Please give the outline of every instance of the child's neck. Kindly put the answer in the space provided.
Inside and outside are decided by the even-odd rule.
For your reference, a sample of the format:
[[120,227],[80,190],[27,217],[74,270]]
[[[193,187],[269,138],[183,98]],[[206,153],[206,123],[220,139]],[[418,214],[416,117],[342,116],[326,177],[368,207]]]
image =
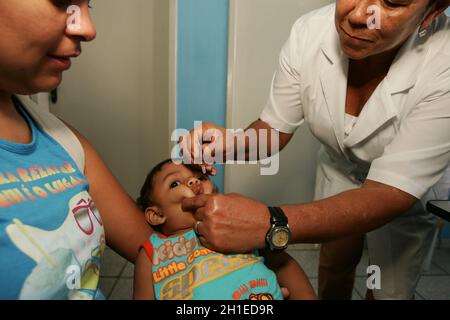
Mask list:
[[190,228],[181,229],[177,230],[173,230],[166,228],[161,228],[161,234],[167,237],[172,237],[181,235],[185,234],[190,231],[194,229],[192,227]]

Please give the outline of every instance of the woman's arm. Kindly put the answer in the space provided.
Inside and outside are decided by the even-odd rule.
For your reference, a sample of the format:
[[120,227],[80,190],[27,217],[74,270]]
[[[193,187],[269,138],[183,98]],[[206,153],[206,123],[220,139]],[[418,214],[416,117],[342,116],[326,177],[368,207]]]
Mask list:
[[[323,200],[311,203],[284,206],[282,207],[288,217],[294,243],[315,243],[324,242],[352,235],[362,234],[373,230],[385,224],[406,211],[416,202],[416,198],[394,187],[371,181],[367,181],[360,189],[351,190]],[[195,212],[196,220],[202,221],[198,227],[200,239],[205,246],[221,252],[247,252],[265,247],[265,236],[269,229],[270,214],[265,204],[236,194],[224,195],[202,195],[183,201],[183,210]]]
[[298,263],[288,254],[284,252],[279,252],[273,253],[265,250],[261,252],[265,259],[265,265],[276,273],[277,279],[280,287],[287,289],[289,293],[288,300],[317,300],[317,296],[314,291],[305,273]]
[[73,131],[81,143],[85,152],[85,174],[90,185],[90,194],[100,212],[105,229],[106,239],[107,243],[111,248],[129,261],[134,262],[139,254],[139,250],[142,244],[147,241],[152,231],[146,222],[143,214],[132,199],[121,186],[91,144],[76,130],[69,126]]
[[144,249],[142,248],[136,261],[134,272],[134,287],[133,300],[155,300],[153,285],[152,270],[152,264]]

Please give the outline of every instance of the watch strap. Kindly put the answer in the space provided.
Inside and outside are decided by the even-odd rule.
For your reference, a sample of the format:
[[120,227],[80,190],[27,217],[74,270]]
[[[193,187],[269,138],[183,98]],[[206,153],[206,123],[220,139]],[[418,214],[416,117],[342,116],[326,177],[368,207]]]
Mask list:
[[280,226],[287,226],[288,224],[288,218],[280,207],[269,207],[268,206],[271,217],[271,225]]

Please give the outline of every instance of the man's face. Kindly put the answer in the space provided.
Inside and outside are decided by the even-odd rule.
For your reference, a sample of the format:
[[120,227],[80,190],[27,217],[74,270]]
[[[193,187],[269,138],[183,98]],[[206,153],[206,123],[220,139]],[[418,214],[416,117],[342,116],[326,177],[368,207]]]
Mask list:
[[[413,32],[415,32],[425,17],[429,12],[429,0],[337,0],[335,22],[337,31],[338,31],[342,50],[349,58],[357,60],[362,59],[395,49],[401,46]],[[369,29],[369,25],[371,14],[368,10],[370,6],[376,6],[379,14],[380,29]]]
[[183,165],[177,165],[173,163],[168,163],[154,177],[153,182],[152,205],[159,207],[162,215],[167,219],[164,225],[164,233],[172,233],[175,231],[192,228],[195,221],[192,212],[186,212],[182,210],[182,201],[186,198],[191,198],[197,195],[204,194],[211,194],[215,192],[214,185],[207,175],[205,175],[198,171],[194,171]]

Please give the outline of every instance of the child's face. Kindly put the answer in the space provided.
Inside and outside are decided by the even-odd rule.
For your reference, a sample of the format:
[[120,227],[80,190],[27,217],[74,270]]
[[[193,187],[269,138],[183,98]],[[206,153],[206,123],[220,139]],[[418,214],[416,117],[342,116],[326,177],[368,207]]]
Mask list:
[[215,189],[213,184],[209,177],[197,171],[193,171],[189,168],[183,165],[177,165],[173,163],[168,163],[155,176],[153,182],[152,206],[146,210],[146,217],[148,222],[153,225],[160,225],[162,233],[169,235],[184,231],[193,227],[195,220],[191,212],[184,212],[182,209],[182,201],[186,198],[191,198],[197,195],[214,193]]

